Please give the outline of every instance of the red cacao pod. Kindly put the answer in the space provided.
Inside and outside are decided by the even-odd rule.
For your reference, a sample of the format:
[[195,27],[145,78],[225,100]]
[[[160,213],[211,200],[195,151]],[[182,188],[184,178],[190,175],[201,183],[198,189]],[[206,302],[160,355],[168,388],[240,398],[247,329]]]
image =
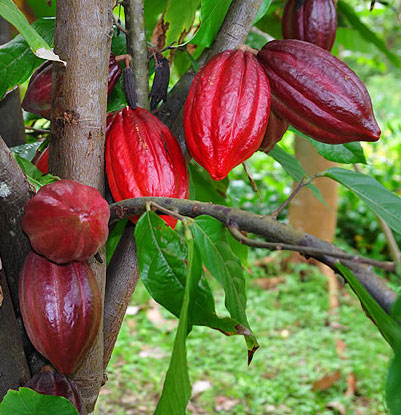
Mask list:
[[222,180],[235,167],[250,157],[260,146],[267,126],[270,110],[270,90],[269,81],[255,56],[250,51],[234,50],[228,50],[214,56],[196,75],[192,83],[184,108],[184,118],[185,136],[188,148],[193,158],[206,169],[214,180]]
[[333,0],[288,0],[284,10],[282,22],[282,34],[285,39],[297,39],[312,43],[326,50],[331,50],[335,40],[337,25],[337,15],[335,5]]
[[[37,153],[32,161],[35,166],[43,173],[41,174],[47,174],[48,170],[49,160],[49,146],[42,151],[43,152]],[[107,134],[110,127],[114,118],[115,113],[109,113],[108,115],[107,113],[106,124],[106,134]]]
[[277,142],[279,142],[288,128],[289,125],[287,121],[278,116],[273,110],[271,110],[268,125],[262,142],[258,150],[268,153],[272,150]]
[[[48,61],[43,64],[35,71],[30,80],[28,86],[22,105],[24,110],[35,114],[47,119],[50,119],[51,100],[52,76],[52,70],[53,66],[51,61]],[[109,64],[108,93],[109,95],[121,75],[122,71],[113,54],[111,54]]]
[[21,270],[19,284],[19,295],[22,318],[29,338],[36,349],[51,362],[60,373],[69,374],[75,371],[95,340],[100,325],[102,310],[101,298],[98,286],[92,270],[86,262],[74,262],[63,265],[58,265],[31,251],[25,261]]
[[77,409],[80,415],[84,415],[85,413],[84,408],[80,394],[76,385],[72,380],[61,374],[47,370],[33,376],[24,386],[44,395],[60,396],[69,400]]
[[353,71],[344,63],[325,50],[310,43],[297,40],[277,40],[267,43],[259,52],[258,57],[269,78],[271,87],[272,105],[279,116],[285,119],[297,129],[315,140],[330,144],[342,144],[354,141],[377,141],[380,137],[380,129],[374,117],[370,96],[363,83]]
[[[134,110],[127,106],[121,111],[116,114],[106,139],[106,173],[111,193],[115,201],[138,197],[153,196],[159,196],[179,198],[187,198],[189,193],[188,172],[179,144],[169,129],[157,118],[143,108],[138,107]],[[168,216],[162,218],[173,228],[177,221]],[[133,216],[132,221],[136,222],[137,218]]]
[[33,249],[50,260],[59,264],[74,261],[83,261],[94,255],[106,241],[108,236],[108,222],[110,214],[109,206],[97,190],[90,186],[84,185],[72,180],[63,179],[53,183],[43,186],[33,198],[25,204],[25,213],[22,219],[22,225],[24,232],[28,235]]

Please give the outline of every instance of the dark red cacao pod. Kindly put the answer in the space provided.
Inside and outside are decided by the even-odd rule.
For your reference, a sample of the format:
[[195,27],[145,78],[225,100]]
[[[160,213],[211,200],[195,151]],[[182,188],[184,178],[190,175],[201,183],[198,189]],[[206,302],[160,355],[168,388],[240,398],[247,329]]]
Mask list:
[[363,83],[353,71],[344,63],[325,50],[310,43],[297,40],[276,40],[268,43],[259,52],[258,57],[269,78],[271,87],[272,105],[279,116],[285,119],[297,129],[315,140],[330,144],[342,144],[354,141],[378,141],[381,132],[374,117],[370,96]]
[[268,125],[262,142],[258,150],[265,152],[267,154],[274,148],[275,144],[279,142],[282,138],[289,126],[288,122],[280,117],[271,109]]
[[108,223],[110,215],[109,205],[95,188],[81,184],[75,181],[63,179],[53,183],[43,186],[34,197],[25,204],[25,213],[22,219],[22,225],[24,232],[28,235],[33,249],[50,260],[59,264],[74,261],[83,261],[93,256],[106,241],[108,236]]
[[[22,105],[24,110],[35,114],[47,119],[50,119],[51,98],[52,78],[52,70],[53,66],[51,60],[43,64],[35,71],[30,80],[28,86]],[[111,54],[109,64],[108,93],[109,95],[121,75],[122,71],[113,54]]]
[[101,320],[102,306],[99,289],[92,270],[86,262],[74,262],[63,265],[58,265],[31,251],[25,261],[21,270],[19,284],[19,297],[22,317],[29,338],[36,349],[51,362],[54,367],[62,374],[71,374],[75,371],[95,340]]
[[72,380],[61,374],[47,370],[33,376],[24,386],[44,395],[60,396],[69,400],[77,409],[80,415],[84,415],[85,413],[84,408],[80,394],[76,385]]
[[[106,139],[106,173],[111,193],[115,201],[138,197],[153,196],[159,196],[179,198],[188,198],[189,192],[188,170],[178,142],[169,129],[156,117],[144,109],[139,107],[134,110],[127,106],[116,114]],[[174,227],[177,221],[169,216],[161,216],[170,226]],[[138,217],[131,217],[132,222],[137,222]]]
[[[49,146],[48,146],[41,152],[36,154],[33,160],[32,161],[35,166],[43,173],[41,174],[47,174],[48,170],[49,160]],[[107,113],[106,126],[106,134],[107,134],[115,115],[114,113],[109,113],[108,115]]]
[[297,39],[312,43],[326,50],[331,50],[335,40],[337,27],[337,15],[335,6],[333,0],[288,0],[284,10],[282,22],[282,34],[285,39]]
[[184,108],[184,117],[185,137],[189,151],[194,159],[207,170],[214,180],[222,180],[235,167],[250,157],[260,146],[267,126],[270,110],[270,90],[269,81],[255,56],[250,51],[234,50],[228,50],[214,56],[196,75],[192,83]]

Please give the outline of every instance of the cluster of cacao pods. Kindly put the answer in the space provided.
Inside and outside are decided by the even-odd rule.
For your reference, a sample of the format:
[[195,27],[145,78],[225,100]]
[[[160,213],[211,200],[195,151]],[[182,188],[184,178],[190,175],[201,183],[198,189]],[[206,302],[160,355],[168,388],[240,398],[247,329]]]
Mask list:
[[[60,374],[69,375],[74,373],[96,338],[102,317],[102,304],[100,292],[94,274],[87,261],[105,243],[108,236],[109,206],[96,189],[71,180],[60,180],[53,183],[43,186],[33,198],[26,203],[24,215],[22,219],[22,228],[29,238],[33,250],[28,255],[21,269],[19,281],[19,294],[21,314],[27,334],[35,348],[50,361]],[[41,375],[46,378],[45,389],[49,389],[51,385],[62,390],[68,389],[74,395],[76,390],[62,376]],[[62,383],[66,386],[56,386]]]
[[289,0],[285,8],[282,27],[284,39],[268,42],[255,56],[248,52],[229,50],[216,55],[197,73],[191,86],[184,109],[184,123],[187,146],[194,159],[208,171],[213,179],[220,180],[227,176],[230,170],[248,158],[259,149],[268,153],[281,138],[290,124],[313,139],[327,144],[342,144],[354,141],[377,141],[381,132],[374,117],[370,97],[363,83],[349,67],[330,53],[335,37],[337,25],[336,9],[333,0]]

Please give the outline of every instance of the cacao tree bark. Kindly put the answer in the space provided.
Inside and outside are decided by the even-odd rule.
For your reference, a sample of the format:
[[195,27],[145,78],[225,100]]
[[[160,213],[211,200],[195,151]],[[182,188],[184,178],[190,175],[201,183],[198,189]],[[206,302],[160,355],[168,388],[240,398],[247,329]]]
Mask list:
[[[49,171],[63,178],[73,179],[96,188],[104,195],[104,162],[105,128],[107,105],[107,91],[109,60],[112,31],[112,0],[88,0],[84,2],[77,0],[61,0],[57,2],[55,34],[55,51],[68,65],[54,64],[53,83]],[[103,379],[103,319],[97,339],[73,378],[79,386],[87,411],[93,411]],[[106,274],[105,259],[105,252],[103,248],[100,253],[103,263],[92,260],[90,264],[95,274],[103,300]]]

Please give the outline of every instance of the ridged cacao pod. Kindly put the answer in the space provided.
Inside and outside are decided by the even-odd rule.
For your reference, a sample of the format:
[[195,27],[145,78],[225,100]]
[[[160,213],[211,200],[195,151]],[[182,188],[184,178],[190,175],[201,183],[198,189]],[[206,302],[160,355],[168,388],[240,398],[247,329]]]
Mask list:
[[[48,170],[49,160],[49,147],[47,147],[41,152],[36,154],[32,162],[42,173],[43,174],[47,174]],[[107,113],[106,126],[106,134],[107,134],[115,115],[114,113],[109,113],[108,115]]]
[[258,150],[265,152],[267,154],[274,148],[275,144],[279,142],[288,128],[290,124],[285,120],[280,117],[271,109],[268,125],[262,142]]
[[[52,77],[52,70],[53,66],[51,61],[48,61],[43,64],[35,71],[30,80],[28,86],[24,99],[22,103],[22,108],[26,111],[33,113],[47,119],[50,119],[51,99]],[[108,93],[109,95],[121,75],[122,71],[113,54],[111,54],[109,64]]]
[[353,71],[344,63],[325,50],[310,43],[297,40],[277,40],[267,43],[259,52],[258,57],[269,78],[271,87],[272,105],[279,116],[285,119],[297,129],[315,140],[330,144],[342,144],[354,141],[377,141],[380,137],[380,129],[374,117],[370,96],[363,83]]
[[80,415],[84,415],[85,413],[84,408],[80,394],[76,385],[72,380],[61,374],[46,370],[32,377],[24,386],[44,395],[60,396],[69,400],[77,409]]
[[28,235],[33,249],[50,260],[59,264],[74,261],[83,261],[93,256],[106,241],[108,236],[108,222],[110,215],[109,205],[95,188],[81,184],[75,181],[63,179],[53,183],[43,186],[34,197],[25,204],[25,213],[22,219],[22,225],[24,232]]
[[58,265],[31,251],[26,259],[20,272],[19,289],[20,306],[24,324],[29,338],[36,349],[51,362],[54,367],[62,374],[71,374],[75,371],[95,340],[101,319],[102,307],[99,289],[92,270],[86,262],[74,262],[63,265]]
[[[126,106],[124,109],[116,114],[106,140],[106,173],[111,193],[115,201],[138,197],[153,196],[159,196],[179,198],[187,198],[189,193],[188,172],[179,144],[169,129],[157,118],[143,108],[138,107],[134,110]],[[170,226],[174,227],[177,221],[169,216],[161,216]],[[132,222],[137,222],[138,217],[131,217]]]
[[260,146],[267,126],[270,110],[270,90],[269,81],[257,59],[251,52],[239,50],[228,50],[214,56],[196,75],[192,83],[184,108],[184,117],[185,137],[189,151],[194,159],[207,170],[214,180],[223,180],[232,169],[250,157]]
[[284,10],[282,22],[282,34],[285,39],[297,39],[312,43],[324,49],[331,50],[335,40],[337,27],[337,15],[335,6],[333,0],[289,0],[286,5]]

